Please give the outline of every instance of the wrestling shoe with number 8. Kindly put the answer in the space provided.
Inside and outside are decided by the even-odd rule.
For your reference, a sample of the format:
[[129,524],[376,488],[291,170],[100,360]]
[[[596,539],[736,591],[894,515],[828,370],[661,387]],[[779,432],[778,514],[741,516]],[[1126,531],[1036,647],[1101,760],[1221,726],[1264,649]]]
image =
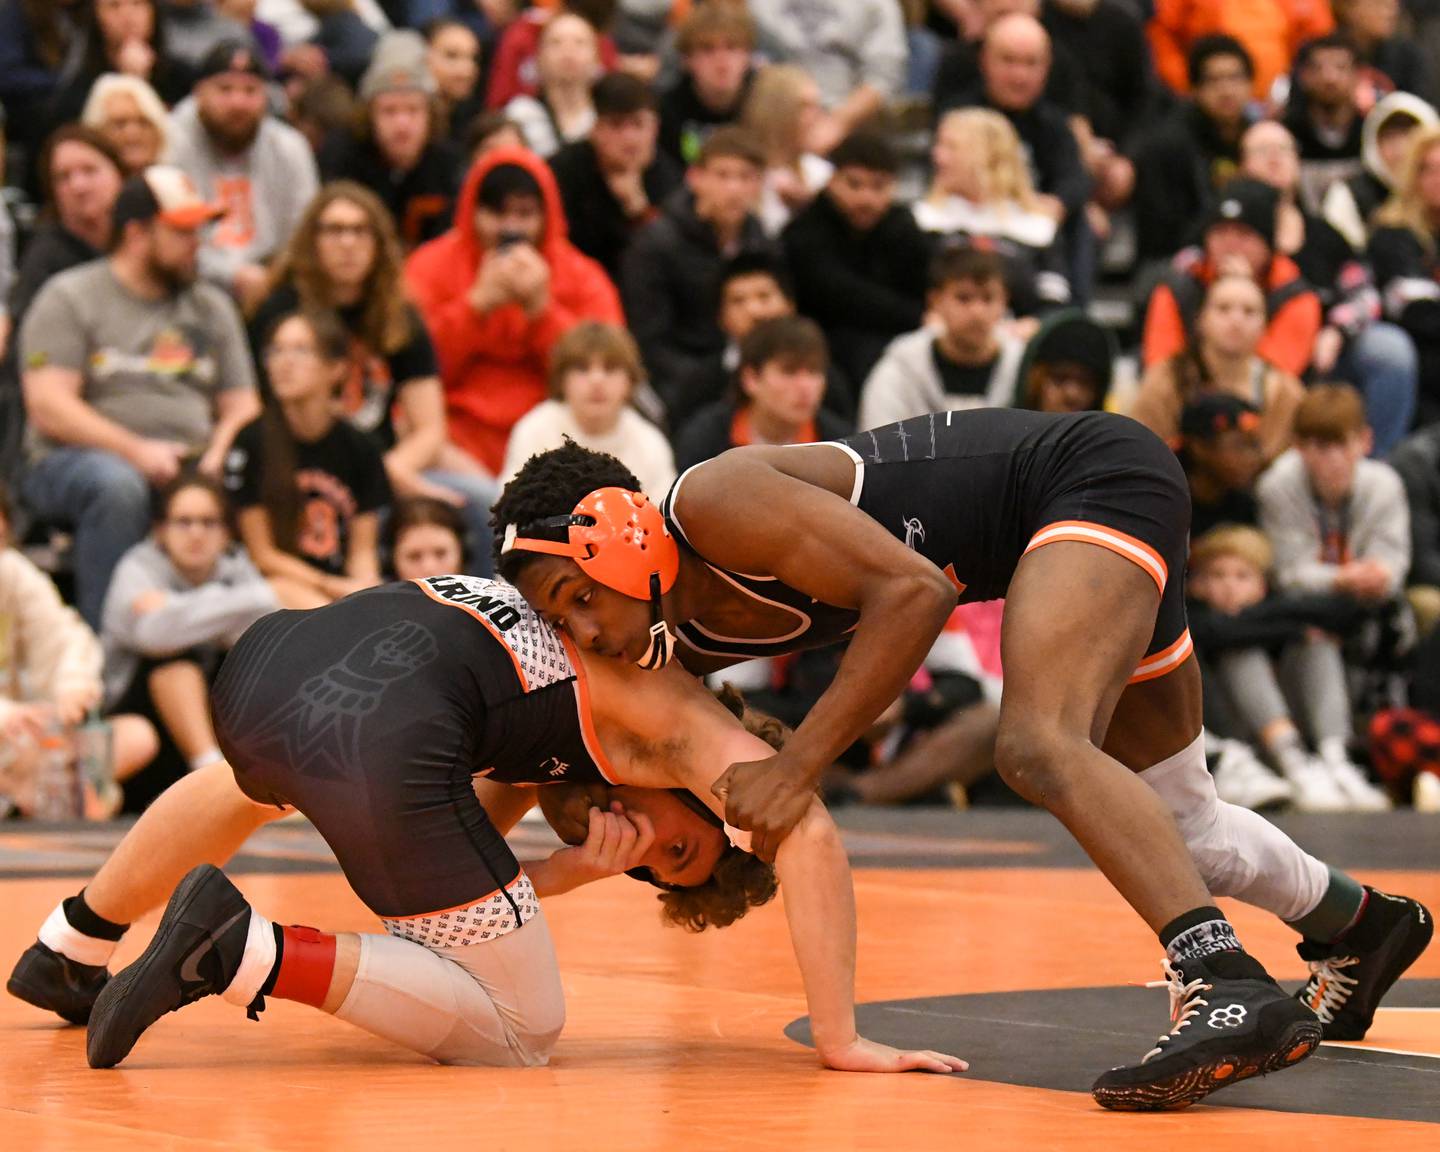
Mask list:
[[1215,1091],[1255,1076],[1291,1067],[1311,1055],[1321,1040],[1321,1023],[1306,1006],[1283,992],[1251,956],[1236,950],[1173,962],[1165,960],[1166,979],[1146,986],[1169,988],[1172,1026],[1138,1064],[1117,1067],[1099,1077],[1092,1088],[1094,1099],[1106,1109],[1133,1111],[1176,1110],[1193,1104]]

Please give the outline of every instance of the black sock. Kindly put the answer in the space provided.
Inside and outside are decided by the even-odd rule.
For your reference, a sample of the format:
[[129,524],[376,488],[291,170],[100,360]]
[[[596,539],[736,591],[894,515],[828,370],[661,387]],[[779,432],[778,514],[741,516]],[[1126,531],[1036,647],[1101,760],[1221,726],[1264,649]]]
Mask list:
[[1222,951],[1243,951],[1234,930],[1220,909],[1215,906],[1202,906],[1180,916],[1168,923],[1159,934],[1160,941],[1172,962],[1199,958]]
[[62,906],[64,915],[71,927],[86,936],[107,941],[119,941],[130,925],[116,923],[100,916],[90,908],[85,899],[85,893],[83,888],[80,893],[65,899]]
[[271,923],[275,943],[276,953],[273,965],[260,990],[260,997],[271,995],[281,969],[284,952],[284,940],[282,926],[278,923]]

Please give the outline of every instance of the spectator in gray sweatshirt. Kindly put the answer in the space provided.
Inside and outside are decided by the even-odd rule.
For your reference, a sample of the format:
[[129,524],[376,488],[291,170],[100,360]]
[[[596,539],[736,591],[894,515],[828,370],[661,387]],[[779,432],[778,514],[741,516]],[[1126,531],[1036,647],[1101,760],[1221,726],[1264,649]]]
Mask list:
[[139,713],[151,719],[160,735],[161,751],[149,768],[126,784],[126,808],[137,811],[187,771],[197,769],[221,759],[208,708],[209,687],[227,650],[254,621],[280,607],[269,585],[242,550],[231,548],[230,507],[221,484],[200,474],[183,474],[160,494],[153,535],[130,550],[117,567],[104,604],[102,634],[105,698],[123,711]]
[[221,204],[226,212],[207,237],[199,257],[202,277],[232,292],[244,307],[256,304],[268,286],[265,263],[285,246],[319,185],[316,161],[304,137],[294,128],[267,114],[269,72],[255,48],[247,41],[226,41],[213,48],[203,60],[193,95],[175,107],[170,162],[188,173],[206,200]]

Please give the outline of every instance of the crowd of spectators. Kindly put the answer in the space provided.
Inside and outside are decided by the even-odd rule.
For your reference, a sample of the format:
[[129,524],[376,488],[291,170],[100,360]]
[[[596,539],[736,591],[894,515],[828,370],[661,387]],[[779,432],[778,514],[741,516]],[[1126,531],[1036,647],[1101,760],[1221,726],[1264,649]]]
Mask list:
[[[107,725],[113,787],[83,796],[88,815],[140,808],[174,777],[218,758],[206,688],[239,632],[270,610],[319,606],[385,579],[491,569],[490,506],[526,458],[569,439],[619,456],[658,498],[681,470],[737,445],[806,443],[929,412],[1001,406],[1130,414],[1174,445],[1193,492],[1191,606],[1216,784],[1235,803],[1330,810],[1439,805],[1440,734],[1430,682],[1440,636],[1440,83],[1440,14],[1418,0],[55,0],[0,0],[0,536],[0,808],[33,812],[36,774],[88,726]],[[827,784],[830,799],[882,803],[987,795],[998,696],[1000,604],[959,608],[920,674]],[[835,672],[833,652],[734,670],[762,706],[795,723]]]

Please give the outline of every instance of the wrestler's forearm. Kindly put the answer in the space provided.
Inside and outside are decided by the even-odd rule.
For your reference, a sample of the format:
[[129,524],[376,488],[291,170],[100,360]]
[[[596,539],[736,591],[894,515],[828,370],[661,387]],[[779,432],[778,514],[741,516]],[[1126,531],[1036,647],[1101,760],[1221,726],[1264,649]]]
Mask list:
[[854,1005],[856,914],[849,864],[837,829],[818,801],[780,846],[775,866],[795,954],[805,989],[815,1047],[823,1060],[827,1050],[840,1049],[856,1040]]
[[938,580],[897,580],[862,605],[860,621],[839,666],[836,677],[786,743],[785,754],[790,761],[806,767],[811,785],[817,783],[825,768],[834,763],[904,691],[943,628],[955,604],[954,590],[937,574]]

